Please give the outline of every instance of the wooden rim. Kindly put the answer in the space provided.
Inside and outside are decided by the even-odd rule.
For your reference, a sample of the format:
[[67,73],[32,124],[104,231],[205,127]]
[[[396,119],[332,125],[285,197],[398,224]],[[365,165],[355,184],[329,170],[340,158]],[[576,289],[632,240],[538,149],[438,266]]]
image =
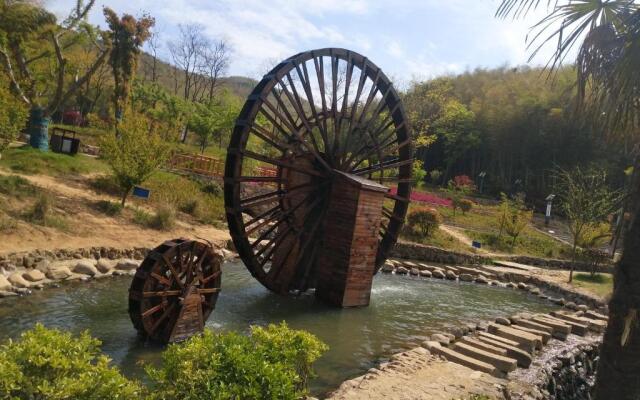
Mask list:
[[237,251],[251,273],[267,288],[281,293],[298,292],[314,287],[315,263],[322,236],[322,219],[328,203],[329,188],[336,170],[360,176],[397,189],[386,194],[376,261],[376,272],[396,241],[407,212],[412,180],[411,176],[413,149],[407,121],[400,98],[387,77],[374,63],[357,53],[344,49],[328,48],[300,53],[283,61],[265,75],[249,96],[235,124],[226,159],[224,187],[226,214],[230,232]]

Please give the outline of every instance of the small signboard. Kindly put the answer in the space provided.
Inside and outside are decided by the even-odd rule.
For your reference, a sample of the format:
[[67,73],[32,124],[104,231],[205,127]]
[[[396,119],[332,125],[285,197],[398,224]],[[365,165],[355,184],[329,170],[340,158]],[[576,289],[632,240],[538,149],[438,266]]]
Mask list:
[[149,189],[141,188],[143,187],[134,186],[132,195],[139,198],[148,199],[150,195],[150,191]]
[[472,247],[477,248],[479,249],[482,246],[480,242],[478,241],[472,241]]

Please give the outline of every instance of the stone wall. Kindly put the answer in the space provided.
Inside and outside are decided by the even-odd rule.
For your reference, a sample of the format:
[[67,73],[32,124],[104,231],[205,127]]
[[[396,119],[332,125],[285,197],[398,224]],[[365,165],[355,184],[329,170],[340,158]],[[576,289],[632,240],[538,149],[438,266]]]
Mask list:
[[[542,267],[544,268],[551,269],[570,270],[572,264],[570,260],[549,259],[526,256],[513,256],[509,257],[499,257],[502,259],[523,264]],[[591,272],[591,266],[588,264],[580,262],[574,262],[574,270],[582,272]],[[596,272],[613,273],[613,266],[610,264],[597,265]]]
[[589,343],[583,343],[571,348],[548,360],[543,367],[539,368],[534,372],[532,381],[527,383],[533,386],[523,385],[516,379],[507,386],[507,390],[510,400],[590,400],[599,358],[599,341],[593,341]]
[[5,271],[10,271],[18,267],[32,268],[44,260],[51,261],[59,261],[75,259],[84,259],[91,258],[96,259],[105,258],[113,260],[122,258],[143,259],[146,255],[149,249],[140,247],[124,249],[109,247],[86,247],[88,248],[45,250],[37,250],[25,252],[14,252],[6,254],[0,254],[0,268],[4,268]]
[[418,259],[424,261],[435,262],[447,264],[473,264],[490,263],[491,259],[486,257],[469,253],[465,253],[449,251],[441,248],[415,243],[403,241],[398,241],[391,252],[390,257],[394,257],[408,259]]

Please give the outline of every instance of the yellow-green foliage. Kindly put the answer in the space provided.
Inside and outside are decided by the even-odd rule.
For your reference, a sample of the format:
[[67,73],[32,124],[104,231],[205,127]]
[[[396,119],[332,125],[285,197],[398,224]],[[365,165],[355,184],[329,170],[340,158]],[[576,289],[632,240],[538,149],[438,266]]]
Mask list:
[[147,371],[154,385],[153,399],[187,399],[191,400],[254,399],[293,400],[303,398],[306,393],[306,383],[312,373],[311,364],[328,348],[311,333],[289,329],[283,322],[281,325],[270,325],[266,328],[252,327],[250,337],[234,333],[219,334],[206,329],[203,335],[193,337],[184,343],[170,346],[163,354],[163,364],[159,368],[148,366]]
[[438,211],[432,208],[426,207],[420,207],[410,211],[407,216],[407,222],[410,228],[416,233],[425,236],[429,236],[442,222],[442,217]]
[[48,329],[39,324],[31,330],[24,332],[18,340],[7,342],[0,346],[0,398],[5,399],[133,399],[142,399],[142,389],[139,384],[126,378],[114,367],[110,366],[110,360],[100,352],[100,341],[93,338],[86,332],[76,336],[53,329]]
[[6,88],[5,82],[0,78],[0,154],[7,148],[10,143],[16,139],[21,129],[25,127],[27,121],[28,113],[25,103],[18,101]]
[[137,118],[133,115],[129,115],[120,127],[118,136],[112,135],[106,135],[101,142],[101,154],[112,169],[115,178],[122,192],[122,204],[124,204],[131,189],[147,180],[152,173],[165,163],[170,153],[170,145],[155,132],[144,118]]
[[458,203],[459,208],[462,210],[463,214],[465,214],[473,208],[473,203],[471,200],[467,199],[461,199]]

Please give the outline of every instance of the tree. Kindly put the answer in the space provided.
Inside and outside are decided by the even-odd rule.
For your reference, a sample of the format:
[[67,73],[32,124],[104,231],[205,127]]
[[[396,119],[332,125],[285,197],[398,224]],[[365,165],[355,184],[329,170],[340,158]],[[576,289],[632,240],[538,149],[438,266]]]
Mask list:
[[[178,67],[182,72],[183,76],[183,96],[185,100],[195,100],[193,95],[194,87],[197,83],[196,80],[202,64],[202,57],[204,49],[208,44],[203,32],[205,28],[201,25],[195,24],[179,24],[179,36],[177,40],[169,42],[169,49],[174,65]],[[196,86],[195,92],[198,91]]]
[[573,171],[558,170],[555,175],[558,182],[557,191],[565,215],[569,222],[569,228],[573,238],[572,253],[572,264],[569,277],[569,283],[572,282],[577,249],[587,230],[604,221],[609,214],[614,211],[619,202],[619,195],[617,191],[612,191],[608,188],[606,180],[606,173],[599,171],[584,171],[577,166]]
[[202,154],[212,140],[217,140],[220,147],[222,147],[222,141],[225,132],[230,134],[240,109],[240,106],[235,98],[228,93],[224,93],[220,98],[209,101],[206,103],[193,103],[193,110],[188,123],[188,129],[196,133]]
[[202,56],[203,60],[200,70],[201,74],[207,79],[206,89],[207,95],[207,99],[209,102],[213,100],[215,92],[220,83],[220,78],[226,71],[229,65],[231,47],[223,38],[209,43],[203,50]]
[[133,118],[122,123],[118,136],[110,135],[103,137],[101,144],[101,154],[112,169],[115,179],[121,190],[121,205],[124,206],[127,198],[133,187],[142,183],[154,172],[165,163],[169,156],[171,147],[156,131],[151,128],[151,124],[143,117]]
[[[13,96],[9,92],[6,88],[0,85],[0,158],[2,153],[9,145],[13,141],[17,138],[18,134],[23,127],[25,127],[27,119],[27,107]],[[2,83],[2,79],[0,79],[0,84]]]
[[115,399],[131,400],[143,398],[143,390],[141,385],[124,377],[117,368],[110,365],[110,359],[100,352],[100,341],[93,338],[86,332],[76,336],[37,324],[33,329],[23,332],[18,340],[5,342],[0,347],[0,398],[7,399]]
[[[94,0],[90,0],[86,5],[82,0],[78,0],[74,8],[62,24],[58,25],[55,16],[39,6],[37,2],[22,0],[0,0],[0,63],[9,82],[12,93],[32,110],[27,128],[32,138],[31,145],[46,151],[48,142],[48,125],[51,115],[70,99],[98,69],[105,60],[110,50],[110,42],[84,20],[94,4]],[[84,34],[95,48],[95,59],[82,75],[73,74],[69,59],[64,55]],[[54,62],[50,64],[52,57]]]
[[144,43],[150,36],[150,30],[155,23],[155,19],[149,16],[144,16],[137,20],[132,15],[124,14],[120,19],[115,12],[106,6],[103,11],[110,30],[109,37],[112,44],[112,48],[109,59],[109,63],[112,68],[115,83],[113,99],[116,123],[121,119],[128,101],[131,83],[134,77],[141,48]]
[[[555,52],[550,62],[551,68],[557,67],[575,44],[579,46],[576,68],[579,91],[580,111],[604,117],[603,122],[609,127],[608,131],[626,135],[635,145],[635,155],[634,169],[628,194],[631,217],[625,233],[623,254],[616,267],[614,278],[614,288],[609,304],[609,318],[600,352],[594,395],[597,400],[613,399],[630,400],[640,399],[640,331],[639,327],[640,293],[640,153],[640,104],[639,100],[640,74],[636,71],[640,58],[640,8],[635,1],[582,1],[556,1],[551,13],[535,26],[542,32],[546,32],[551,22],[558,22],[559,26],[546,37],[537,35],[543,38],[540,47],[551,40],[557,43]],[[538,0],[503,0],[497,12],[497,16],[524,15],[529,10],[546,3]]]

